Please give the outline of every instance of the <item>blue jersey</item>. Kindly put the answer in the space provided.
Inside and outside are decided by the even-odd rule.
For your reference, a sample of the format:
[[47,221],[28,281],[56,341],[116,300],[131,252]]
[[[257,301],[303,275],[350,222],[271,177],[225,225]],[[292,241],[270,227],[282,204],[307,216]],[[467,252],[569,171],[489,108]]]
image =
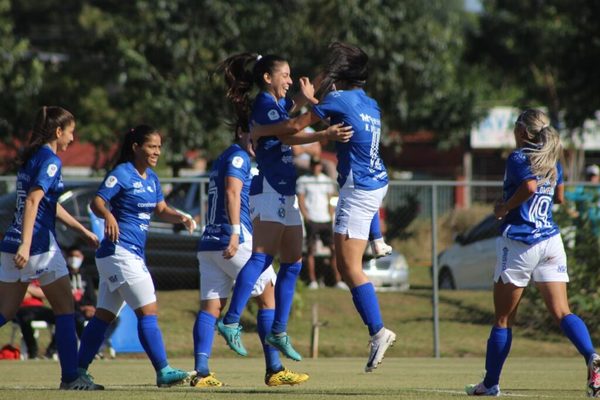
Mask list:
[[[249,209],[249,199],[250,183],[252,179],[250,159],[247,152],[237,144],[233,144],[220,155],[215,161],[211,171],[208,193],[208,207],[205,220],[206,226],[198,245],[198,251],[212,251],[225,249],[229,243],[232,229],[229,221],[226,202],[225,183],[227,177],[233,177],[240,180],[243,184],[241,195],[240,223],[248,232],[252,233],[252,227]],[[244,228],[240,234],[240,244],[247,240],[244,236]]]
[[330,124],[343,123],[344,126],[352,126],[354,132],[349,142],[345,143],[336,142],[338,182],[341,187],[355,188],[363,190],[375,190],[386,186],[388,182],[388,176],[384,165],[379,155],[379,149],[381,130],[380,110],[376,101],[366,95],[363,89],[357,89],[346,91],[335,91],[328,93],[321,103],[313,107],[314,113],[322,119],[330,118]]
[[559,233],[559,229],[552,217],[552,206],[556,186],[563,183],[562,165],[557,162],[557,183],[552,183],[546,180],[542,182],[532,173],[529,159],[523,149],[517,149],[511,153],[507,161],[503,187],[503,198],[505,202],[512,197],[522,183],[529,180],[537,180],[537,189],[535,194],[516,208],[509,211],[500,229],[504,237],[531,245],[544,240]]
[[30,255],[36,255],[50,251],[50,235],[55,236],[55,225],[57,204],[58,198],[64,189],[61,170],[62,166],[61,160],[48,146],[44,145],[20,168],[17,175],[16,192],[16,208],[13,221],[0,244],[0,251],[15,254],[21,242],[22,227],[25,201],[29,192],[35,188],[39,188],[44,192],[44,196],[40,201],[34,225]]
[[[263,184],[264,178],[277,193],[284,195],[295,195],[296,175],[291,146],[283,144],[276,136],[261,137],[256,145],[255,151],[259,174],[252,184],[251,189],[251,195],[263,193]],[[285,98],[276,101],[273,95],[266,92],[262,92],[257,95],[252,108],[251,121],[260,125],[274,124],[289,119],[288,111],[292,108],[293,102]]]
[[[110,205],[111,211],[118,224],[119,230],[118,244],[133,253],[143,258],[146,239],[152,213],[158,204],[164,199],[158,177],[150,168],[146,169],[146,179],[142,178],[131,162],[126,162],[118,165],[109,173],[97,191],[97,195]],[[96,257],[101,258],[115,254],[115,244],[109,238],[105,237],[96,253]]]

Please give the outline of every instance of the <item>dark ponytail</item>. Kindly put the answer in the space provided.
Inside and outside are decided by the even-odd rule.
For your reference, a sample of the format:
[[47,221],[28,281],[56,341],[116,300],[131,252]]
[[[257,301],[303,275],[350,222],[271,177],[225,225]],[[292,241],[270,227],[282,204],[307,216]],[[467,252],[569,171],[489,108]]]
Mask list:
[[160,134],[157,130],[150,126],[146,125],[139,125],[126,132],[123,138],[119,157],[116,162],[115,166],[122,163],[134,161],[134,156],[133,145],[134,143],[141,147],[146,142],[151,135]]
[[69,111],[57,106],[43,106],[37,112],[34,124],[29,141],[25,149],[17,161],[17,165],[23,165],[44,145],[50,142],[56,138],[56,132],[57,128],[66,129],[70,124],[75,122],[74,116]]
[[228,57],[217,66],[217,72],[222,72],[227,86],[226,98],[232,103],[237,119],[236,125],[242,127],[242,130],[248,131],[249,119],[251,105],[250,94],[253,84],[262,90],[265,86],[264,75],[266,73],[273,74],[279,63],[287,63],[287,60],[277,55],[270,55],[262,56],[252,53],[242,53]]

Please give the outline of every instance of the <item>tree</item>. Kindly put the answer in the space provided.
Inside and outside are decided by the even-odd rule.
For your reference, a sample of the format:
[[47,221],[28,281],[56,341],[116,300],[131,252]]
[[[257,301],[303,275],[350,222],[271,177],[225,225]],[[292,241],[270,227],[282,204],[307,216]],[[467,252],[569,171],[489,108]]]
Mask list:
[[[11,5],[9,0],[0,0],[0,140],[9,146],[13,146],[16,138],[24,140],[27,132],[33,124],[32,118],[35,114],[36,103],[35,98],[42,85],[42,76],[44,69],[42,62],[32,57],[29,40],[17,38],[14,34],[11,12]],[[3,169],[9,165],[2,165]]]

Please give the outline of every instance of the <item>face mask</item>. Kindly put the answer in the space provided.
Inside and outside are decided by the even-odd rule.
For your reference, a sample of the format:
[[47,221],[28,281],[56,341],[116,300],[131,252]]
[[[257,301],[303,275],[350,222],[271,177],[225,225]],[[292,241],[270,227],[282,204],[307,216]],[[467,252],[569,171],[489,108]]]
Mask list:
[[80,268],[84,259],[77,257],[68,257],[67,261],[69,266],[74,269],[76,270]]

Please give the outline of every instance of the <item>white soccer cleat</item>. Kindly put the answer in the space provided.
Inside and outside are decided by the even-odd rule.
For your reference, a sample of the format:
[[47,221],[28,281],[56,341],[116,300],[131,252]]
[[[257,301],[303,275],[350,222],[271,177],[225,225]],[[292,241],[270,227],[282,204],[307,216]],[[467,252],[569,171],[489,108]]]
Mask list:
[[369,343],[370,349],[370,355],[367,363],[365,367],[365,372],[371,372],[378,367],[378,365],[382,362],[385,353],[388,348],[393,345],[396,339],[396,334],[390,330],[382,328],[378,333],[372,336]]
[[587,393],[588,397],[600,397],[600,356],[597,354],[593,354],[588,364],[588,374]]
[[482,381],[481,383],[475,384],[466,385],[465,390],[466,394],[472,396],[490,396],[495,397],[500,396],[500,390],[499,385],[494,385],[490,388],[486,388]]
[[372,253],[375,258],[381,258],[387,256],[391,254],[393,250],[391,246],[390,246],[384,242],[383,238],[379,238],[374,240],[370,242]]

